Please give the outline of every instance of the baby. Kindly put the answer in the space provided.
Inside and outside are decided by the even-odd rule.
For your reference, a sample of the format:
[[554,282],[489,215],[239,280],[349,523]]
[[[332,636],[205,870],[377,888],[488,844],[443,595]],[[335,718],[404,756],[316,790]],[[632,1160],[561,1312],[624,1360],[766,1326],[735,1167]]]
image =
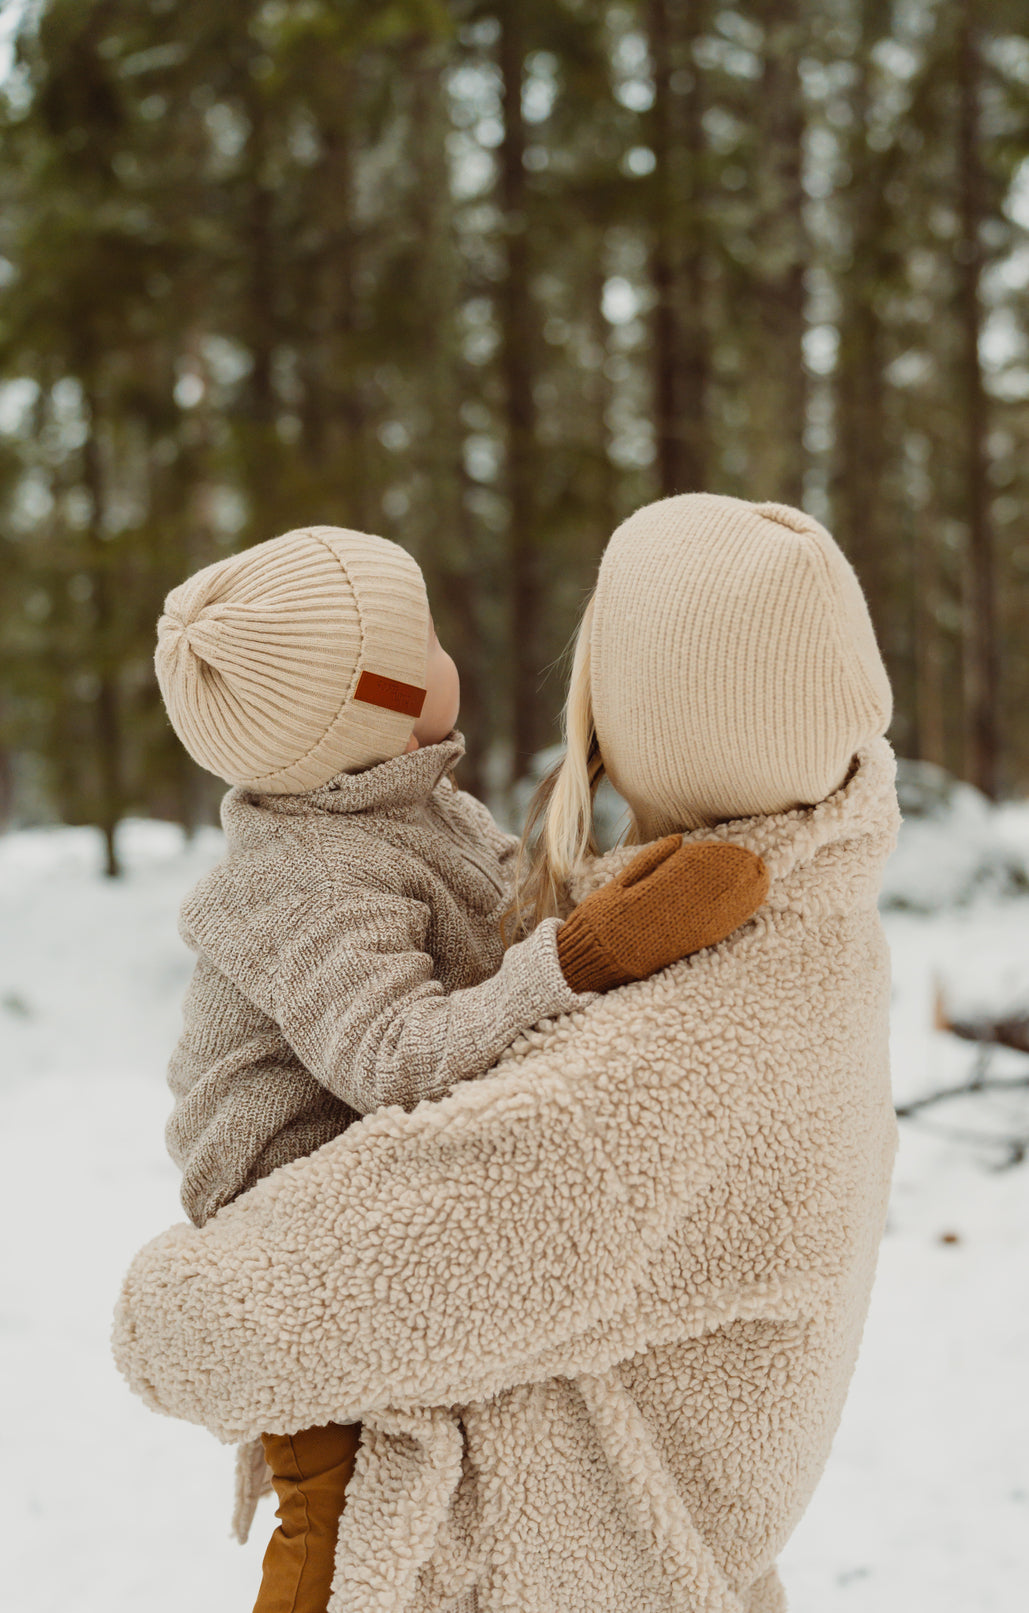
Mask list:
[[[436,637],[420,569],[404,549],[379,537],[328,525],[290,531],[201,570],[169,594],[158,626],[157,675],[171,722],[192,758],[232,786],[221,804],[226,854],[184,900],[179,930],[198,956],[168,1077],[176,1102],[166,1130],[170,1152],[183,1171],[183,1207],[198,1225],[277,1167],[308,1154],[381,1105],[413,1106],[487,1073],[500,1053],[536,1021],[587,1005],[597,993],[645,976],[729,935],[764,901],[768,879],[760,859],[732,845],[683,846],[678,835],[652,848],[562,921],[551,916],[505,952],[499,933],[519,841],[501,831],[484,805],[454,785],[451,774],[463,753],[457,668]],[[282,1520],[267,1550],[256,1613],[324,1613],[333,1572],[336,1531],[359,1442],[359,1423],[263,1437]]]

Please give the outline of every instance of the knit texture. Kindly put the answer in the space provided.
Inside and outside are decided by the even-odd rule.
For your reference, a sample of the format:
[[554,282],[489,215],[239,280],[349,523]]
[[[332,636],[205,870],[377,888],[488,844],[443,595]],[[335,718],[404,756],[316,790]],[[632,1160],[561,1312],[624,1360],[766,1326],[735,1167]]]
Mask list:
[[306,794],[264,795],[236,788],[222,802],[227,855],[187,895],[180,912],[180,934],[198,956],[168,1077],[176,1101],[166,1132],[169,1150],[183,1172],[182,1205],[198,1225],[278,1166],[316,1150],[359,1117],[389,1103],[408,1109],[484,1072],[512,1039],[542,1017],[579,1006],[590,999],[566,983],[556,950],[556,918],[504,953],[497,930],[517,840],[498,829],[485,806],[453,785],[448,775],[465,751],[457,730],[448,738]]
[[823,525],[793,507],[697,493],[669,497],[639,509],[615,531],[600,563],[591,644],[595,725],[608,776],[636,813],[646,840],[674,830],[818,802],[840,786],[855,751],[889,726],[892,696],[857,575]]
[[[759,854],[771,878],[766,906],[726,942],[537,1028],[515,1043],[488,1078],[459,1086],[441,1102],[371,1114],[312,1156],[281,1169],[201,1229],[177,1225],[146,1246],[131,1264],[115,1317],[115,1359],[135,1391],[154,1409],[208,1426],[223,1441],[353,1419],[365,1425],[339,1537],[330,1613],[470,1613],[782,1613],[785,1603],[774,1562],[807,1505],[826,1460],[856,1358],[885,1218],[897,1134],[888,1074],[889,958],[875,902],[898,822],[892,750],[882,738],[862,747],[846,785],[817,806],[693,831]],[[621,847],[590,863],[569,895],[579,901],[627,866],[636,852]]]
[[[228,782],[267,792],[310,791],[341,772],[362,769],[404,751],[424,692],[429,628],[428,604],[420,568],[402,548],[380,537],[333,526],[298,528],[206,567],[168,594],[159,624],[155,668],[170,720],[187,751],[200,765]],[[399,711],[358,697],[383,678],[409,687],[408,709]],[[360,687],[362,674],[375,674]]]
[[715,843],[690,846],[679,835],[667,837],[643,849],[615,879],[580,903],[558,931],[558,955],[566,981],[576,989],[608,990],[648,976],[690,954],[720,942],[751,917],[767,896],[768,878],[763,862],[744,848]]

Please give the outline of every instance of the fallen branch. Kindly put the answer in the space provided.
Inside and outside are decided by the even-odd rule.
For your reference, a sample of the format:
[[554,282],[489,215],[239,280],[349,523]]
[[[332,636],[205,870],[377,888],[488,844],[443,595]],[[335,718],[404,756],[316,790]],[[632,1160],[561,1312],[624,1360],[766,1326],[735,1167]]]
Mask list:
[[937,979],[935,985],[934,1028],[974,1042],[1008,1047],[1020,1052],[1029,1053],[1029,1013],[1023,1012],[992,1019],[988,1017],[962,1020],[954,1020],[947,1009],[941,984]]
[[[934,1028],[976,1043],[977,1053],[967,1079],[961,1083],[933,1091],[895,1107],[897,1118],[907,1118],[935,1104],[980,1093],[1002,1093],[1029,1090],[1029,1069],[1021,1076],[999,1078],[988,1075],[990,1065],[998,1046],[1029,1053],[1029,1015],[1006,1015],[996,1019],[954,1020],[947,1009],[941,985],[937,979],[934,1000]],[[986,1135],[965,1129],[947,1129],[927,1127],[950,1139],[1000,1149],[1005,1155],[996,1168],[1002,1170],[1022,1164],[1029,1155],[1029,1136]]]

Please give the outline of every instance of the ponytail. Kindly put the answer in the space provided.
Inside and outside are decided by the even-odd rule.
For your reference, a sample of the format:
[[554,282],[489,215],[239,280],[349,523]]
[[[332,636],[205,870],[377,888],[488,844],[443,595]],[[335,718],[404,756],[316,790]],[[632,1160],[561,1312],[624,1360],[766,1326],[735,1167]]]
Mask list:
[[547,916],[563,916],[565,884],[587,856],[599,854],[594,825],[594,800],[605,771],[595,728],[592,697],[590,642],[595,598],[592,594],[584,610],[577,633],[563,721],[565,754],[543,779],[532,797],[516,859],[513,898],[501,921],[501,935],[506,945],[526,936]]

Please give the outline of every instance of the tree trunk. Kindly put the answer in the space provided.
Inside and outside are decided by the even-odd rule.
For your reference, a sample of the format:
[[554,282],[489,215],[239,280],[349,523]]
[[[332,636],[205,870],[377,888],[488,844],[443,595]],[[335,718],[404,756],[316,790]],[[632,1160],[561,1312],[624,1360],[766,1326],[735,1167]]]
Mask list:
[[914,534],[913,643],[915,675],[914,755],[941,766],[947,766],[946,721],[944,694],[944,658],[941,631],[937,617],[939,590],[932,513],[930,509],[913,511]]
[[962,0],[956,43],[956,72],[958,96],[958,173],[960,233],[958,245],[959,311],[962,344],[960,393],[966,420],[965,502],[968,539],[968,611],[965,653],[966,753],[970,781],[993,799],[998,793],[998,691],[997,620],[993,538],[989,500],[987,442],[989,419],[979,351],[982,322],[981,280],[983,263],[981,227],[984,210],[984,184],[980,158],[978,101],[981,67],[972,0]]
[[277,342],[275,193],[267,179],[268,142],[267,113],[259,87],[253,84],[244,61],[243,98],[250,125],[245,172],[239,181],[246,187],[243,213],[241,281],[243,334],[252,365],[245,387],[240,447],[244,470],[242,484],[246,491],[249,516],[243,535],[244,543],[274,536],[280,505],[278,466],[280,456],[276,425],[277,403],[273,361]]
[[0,743],[0,834],[7,829],[12,815],[14,795],[13,770],[10,749],[4,744]]
[[536,413],[533,391],[536,316],[530,291],[522,97],[525,51],[522,8],[518,0],[502,0],[497,9],[500,28],[498,55],[501,76],[504,131],[499,153],[500,173],[499,191],[506,245],[506,272],[498,293],[501,334],[501,366],[505,390],[507,455],[508,543],[510,574],[510,636],[513,756],[512,779],[523,777],[539,745],[540,725],[537,702],[539,623],[541,608],[536,531],[537,512],[533,484]]
[[607,322],[603,313],[603,295],[606,278],[605,233],[602,226],[597,226],[592,237],[593,246],[588,273],[588,305],[590,310],[592,338],[596,348],[597,363],[592,375],[591,399],[594,417],[593,438],[598,470],[596,493],[591,505],[596,517],[596,546],[586,558],[591,580],[609,538],[619,520],[616,473],[609,449],[611,435],[609,418],[613,400],[613,390],[607,368],[610,348]]
[[674,193],[672,180],[673,142],[671,107],[671,29],[666,0],[648,0],[647,15],[652,78],[654,89],[652,148],[655,156],[655,213],[651,254],[651,277],[654,299],[652,326],[655,422],[659,497],[684,490],[679,486],[677,382],[677,356]]
[[758,334],[757,371],[750,379],[754,402],[750,472],[755,498],[779,500],[795,505],[803,503],[807,390],[803,358],[805,326],[805,269],[810,250],[805,221],[802,170],[805,117],[800,64],[803,40],[800,0],[764,0],[760,10],[765,36],[763,74],[756,100],[758,141],[757,282],[756,290]]
[[460,341],[457,318],[463,280],[455,237],[446,140],[450,125],[444,77],[449,58],[445,47],[427,45],[413,70],[412,127],[420,181],[414,200],[419,239],[418,305],[424,329],[424,361],[419,366],[428,405],[428,428],[419,456],[429,497],[424,515],[422,565],[440,641],[453,653],[461,674],[461,729],[466,736],[467,752],[459,767],[462,787],[481,797],[485,788],[484,761],[488,742],[485,656],[476,590],[489,580],[482,576],[484,557],[475,553],[474,535],[466,503],[461,414]]
[[853,176],[842,192],[850,257],[837,276],[839,344],[834,378],[835,448],[831,495],[834,532],[858,573],[890,674],[896,671],[892,602],[894,590],[893,565],[894,549],[886,530],[885,487],[888,466],[882,325],[876,306],[876,293],[885,270],[880,243],[885,223],[869,146],[870,54],[876,39],[871,6],[861,7],[862,31],[854,61],[855,79],[851,97],[852,131],[846,155]]
[[121,872],[114,839],[124,806],[121,705],[114,642],[115,617],[109,555],[103,535],[106,505],[104,477],[99,444],[99,412],[95,390],[84,383],[89,428],[83,447],[84,481],[90,495],[90,512],[86,535],[91,567],[95,670],[98,681],[94,710],[94,741],[98,786],[97,822],[103,836],[105,851],[105,875],[116,878]]
[[679,410],[681,447],[678,471],[683,491],[701,491],[707,488],[711,449],[708,392],[711,370],[709,303],[707,279],[707,238],[702,71],[693,54],[694,44],[706,28],[708,9],[706,1],[685,7],[681,73],[686,75],[685,87],[678,92],[682,113],[682,145],[681,294],[679,300],[679,320],[682,339]]
[[693,45],[705,26],[707,4],[680,9],[672,0],[647,0],[648,44],[654,90],[651,140],[655,158],[654,209],[651,249],[651,278],[654,294],[652,326],[655,424],[659,496],[705,488],[709,455],[707,397],[710,362],[706,301],[703,171],[704,150],[700,69],[693,58]]
[[378,502],[373,500],[367,437],[367,408],[360,362],[355,350],[359,319],[358,269],[361,246],[354,191],[355,117],[353,108],[359,85],[352,62],[340,60],[332,64],[331,83],[323,85],[318,94],[320,155],[310,177],[311,212],[317,216],[320,236],[308,278],[310,307],[299,311],[304,322],[299,364],[303,395],[300,407],[302,448],[318,498],[333,507],[326,518],[362,530],[377,530],[379,515]]

